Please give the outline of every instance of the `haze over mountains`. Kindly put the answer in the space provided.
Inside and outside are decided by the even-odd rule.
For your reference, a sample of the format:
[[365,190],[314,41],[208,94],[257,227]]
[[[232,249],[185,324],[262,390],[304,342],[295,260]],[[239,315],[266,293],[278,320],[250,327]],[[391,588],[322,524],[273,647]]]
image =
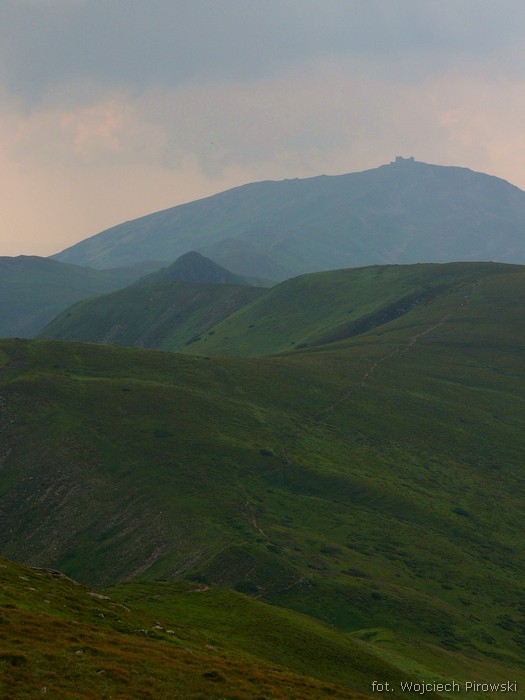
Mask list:
[[505,262],[525,262],[525,193],[504,180],[462,168],[431,165],[397,157],[394,163],[360,173],[248,184],[213,196],[127,222],[91,237],[53,256],[58,260],[102,269],[147,260],[163,260],[170,263],[180,255],[194,249],[237,274],[280,280],[306,272],[374,264],[489,260]]
[[39,331],[55,316],[66,307],[80,299],[100,294],[126,286],[147,272],[150,266],[141,264],[130,268],[120,268],[109,270],[95,270],[36,256],[20,256],[16,257],[0,257],[0,337],[31,337]]
[[[198,284],[223,284],[253,286],[255,281],[241,277],[232,273],[193,251],[182,256],[169,266],[158,269],[160,263],[149,262],[138,263],[131,267],[122,267],[106,270],[98,270],[34,256],[0,257],[0,337],[33,337],[60,312],[79,300],[90,298],[96,299],[99,295],[135,284],[141,286],[173,281],[183,281]],[[197,295],[204,294],[211,300],[213,296],[211,290],[198,289]],[[176,299],[170,299],[171,308],[176,307]],[[130,294],[141,295],[137,290],[130,290]],[[248,290],[244,298],[252,298]],[[232,293],[243,293],[235,288]],[[218,320],[212,313],[211,319]],[[225,294],[221,288],[218,294]],[[235,302],[232,308],[237,308]]]
[[[282,280],[304,272],[376,264],[397,263],[489,260],[507,262],[525,262],[525,193],[503,180],[461,168],[430,165],[398,157],[394,163],[361,173],[278,182],[254,183],[129,222],[89,238],[47,260],[40,258],[4,258],[0,272],[0,336],[34,337],[53,317],[75,301],[128,285],[145,273],[158,270],[156,277],[144,277],[140,285],[172,280],[268,285],[267,280]],[[59,267],[59,261],[76,264],[76,268]],[[220,266],[212,273],[213,261]],[[104,270],[102,277],[93,268]]]

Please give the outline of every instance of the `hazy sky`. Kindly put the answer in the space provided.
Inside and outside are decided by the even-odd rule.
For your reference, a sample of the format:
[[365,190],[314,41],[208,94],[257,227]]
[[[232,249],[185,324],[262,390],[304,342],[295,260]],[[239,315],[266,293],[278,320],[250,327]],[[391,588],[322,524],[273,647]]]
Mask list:
[[463,166],[500,176],[525,189],[525,4],[522,0],[0,0],[0,183],[4,207],[0,223],[0,255],[34,254],[47,255],[122,221],[252,181],[350,172],[379,166],[401,155],[432,163]]

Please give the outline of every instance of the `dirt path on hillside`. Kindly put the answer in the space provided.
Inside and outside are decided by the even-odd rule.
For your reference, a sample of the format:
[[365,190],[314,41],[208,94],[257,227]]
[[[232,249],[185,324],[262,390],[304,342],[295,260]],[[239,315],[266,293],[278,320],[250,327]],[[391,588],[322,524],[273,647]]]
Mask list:
[[270,542],[270,538],[268,536],[260,526],[257,520],[255,507],[253,505],[248,499],[245,503],[241,510],[242,514],[252,525],[266,541],[266,542]]
[[[444,325],[449,319],[457,314],[470,304],[477,282],[473,282],[467,290],[460,304],[453,310],[444,316],[436,323],[424,330],[411,336],[405,344],[387,353],[371,364],[357,383],[338,398],[316,414],[309,416],[305,416],[300,420],[297,428],[292,434],[292,438],[295,440],[306,434],[314,425],[318,425],[328,418],[330,413],[346,402],[356,393],[365,389],[369,383],[372,376],[383,363],[397,356],[411,351],[419,341]],[[256,509],[248,497],[241,509],[242,515],[269,544],[271,540],[268,535],[262,528],[257,519]],[[285,467],[293,466],[295,460],[289,454],[286,448],[283,444],[280,449]],[[261,589],[256,597],[261,597],[266,591]],[[291,587],[299,583],[304,579],[300,579],[289,586]]]
[[[456,309],[445,315],[436,323],[425,330],[411,336],[406,344],[387,353],[369,366],[358,383],[344,393],[337,399],[319,412],[312,416],[306,416],[301,420],[298,428],[293,434],[293,438],[296,439],[304,435],[312,425],[322,423],[332,411],[347,401],[357,392],[365,389],[375,371],[385,362],[397,355],[409,352],[421,339],[430,334],[442,326],[452,317],[469,305],[474,291],[478,282],[473,282]],[[289,456],[284,445],[281,449],[285,466],[291,466],[295,460]]]

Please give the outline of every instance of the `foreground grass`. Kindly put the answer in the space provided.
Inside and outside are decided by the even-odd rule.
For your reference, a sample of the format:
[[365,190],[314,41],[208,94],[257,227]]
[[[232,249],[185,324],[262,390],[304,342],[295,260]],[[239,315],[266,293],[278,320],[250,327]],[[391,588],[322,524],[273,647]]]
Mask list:
[[[300,698],[366,698],[370,695],[352,690],[352,685],[369,686],[366,667],[358,668],[372,658],[370,670],[391,678],[395,670],[386,662],[375,659],[361,644],[343,637],[319,624],[227,591],[215,591],[202,603],[201,589],[189,584],[143,584],[128,591],[125,585],[114,595],[92,591],[65,577],[20,566],[3,559],[0,564],[0,612],[2,623],[0,634],[0,694],[6,698],[32,698],[42,695],[61,698]],[[237,626],[238,636],[223,634],[214,622],[216,610],[225,605],[231,617],[230,627]],[[265,620],[265,628],[242,633],[245,618],[250,622]],[[320,665],[313,662],[311,642],[315,645]],[[270,645],[275,641],[280,643],[276,649]],[[324,647],[317,644],[324,639]]]
[[[351,637],[307,617],[261,603],[236,592],[185,582],[136,582],[96,591],[88,589],[60,574],[21,566],[4,559],[0,560],[0,698],[31,698],[43,695],[60,698],[298,698],[371,698],[372,680],[388,681],[393,689],[389,698],[420,697],[419,693],[401,692],[401,682],[461,682],[474,678],[479,682],[525,681],[524,673],[484,659],[455,654],[377,629],[365,630]],[[427,698],[449,698],[449,694],[428,692]],[[498,697],[476,692],[471,697]]]

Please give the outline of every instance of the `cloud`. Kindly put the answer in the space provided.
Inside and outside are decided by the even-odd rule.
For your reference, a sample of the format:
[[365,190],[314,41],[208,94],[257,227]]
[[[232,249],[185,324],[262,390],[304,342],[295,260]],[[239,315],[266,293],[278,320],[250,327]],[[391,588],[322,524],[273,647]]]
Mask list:
[[286,177],[314,175],[322,172],[343,172],[380,165],[401,152],[432,162],[470,166],[505,176],[505,172],[519,184],[525,185],[518,150],[512,159],[512,149],[524,142],[522,124],[525,117],[525,78],[466,77],[451,71],[414,84],[386,79],[359,69],[355,61],[332,58],[310,62],[274,77],[247,84],[241,81],[227,85],[190,85],[162,91],[155,89],[135,102],[136,116],[165,137],[160,151],[164,167],[176,168],[180,159],[192,154],[207,177],[217,179],[231,167],[268,177]]
[[47,100],[75,103],[99,97],[101,92],[117,90],[144,91],[156,86],[164,88],[190,83],[250,82],[274,76],[308,61],[340,56],[369,61],[368,69],[414,81],[461,59],[472,70],[484,70],[502,59],[508,68],[523,70],[522,64],[506,59],[521,45],[525,8],[521,0],[481,3],[476,0],[331,0],[269,0],[259,3],[240,0],[118,0],[4,0],[0,9],[0,52],[7,89],[28,108]]
[[525,7],[521,0],[501,3],[448,0],[353,0],[266,0],[263,4],[241,0],[150,0],[4,0],[0,7],[0,181],[6,203],[0,231],[0,253],[29,252],[49,254],[115,223],[251,181],[341,173],[375,167],[401,154],[434,163],[462,165],[499,175],[524,187],[525,76],[521,38]]
[[160,129],[141,120],[132,101],[116,94],[89,105],[63,109],[54,107],[25,114],[13,110],[8,116],[4,116],[4,122],[9,138],[4,133],[5,153],[13,160],[30,162],[41,167],[73,166],[82,167],[90,166],[99,167],[133,164],[139,162],[145,166],[153,161],[158,162],[165,138]]

